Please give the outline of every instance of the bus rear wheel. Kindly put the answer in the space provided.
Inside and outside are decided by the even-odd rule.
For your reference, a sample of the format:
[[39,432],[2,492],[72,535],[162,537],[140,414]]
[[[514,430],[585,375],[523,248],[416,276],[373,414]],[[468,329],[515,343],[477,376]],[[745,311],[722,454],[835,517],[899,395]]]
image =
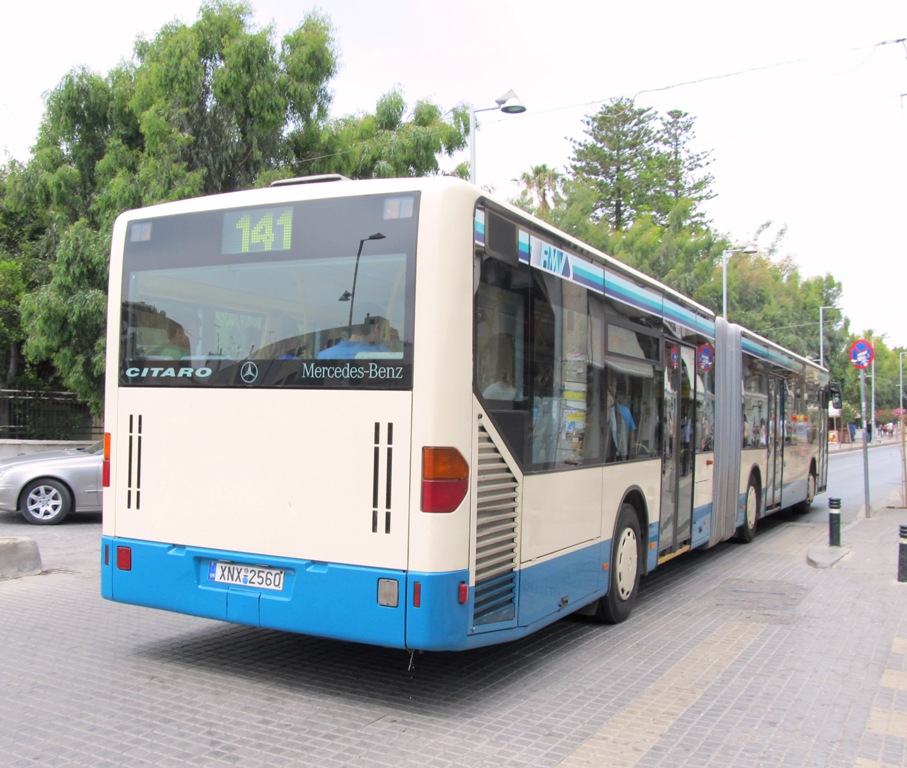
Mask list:
[[807,494],[805,500],[796,506],[796,511],[802,514],[809,512],[814,500],[816,494],[817,480],[814,468],[811,467],[807,481]]
[[642,563],[642,540],[639,523],[634,506],[624,503],[619,514],[613,537],[609,570],[609,589],[607,594],[599,599],[595,616],[601,621],[612,624],[621,622],[628,618],[637,599]]
[[736,540],[740,542],[747,543],[751,542],[755,536],[756,527],[759,504],[759,490],[756,481],[750,477],[747,490],[744,514],[744,520],[741,526],[738,527],[736,534]]

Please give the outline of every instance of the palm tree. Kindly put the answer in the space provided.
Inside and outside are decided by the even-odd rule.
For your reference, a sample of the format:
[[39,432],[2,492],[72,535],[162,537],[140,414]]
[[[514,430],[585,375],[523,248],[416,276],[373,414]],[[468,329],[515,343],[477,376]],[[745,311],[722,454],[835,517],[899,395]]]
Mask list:
[[548,218],[552,204],[556,203],[559,193],[559,187],[563,177],[561,173],[543,164],[534,166],[527,172],[521,174],[519,182],[522,186],[521,197],[527,200],[535,209],[540,218]]

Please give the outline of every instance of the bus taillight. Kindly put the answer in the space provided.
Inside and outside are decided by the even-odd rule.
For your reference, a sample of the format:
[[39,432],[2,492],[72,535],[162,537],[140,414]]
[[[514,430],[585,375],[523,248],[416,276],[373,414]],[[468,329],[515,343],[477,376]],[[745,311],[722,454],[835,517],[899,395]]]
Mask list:
[[102,487],[110,487],[110,452],[111,438],[110,433],[104,433],[103,444],[102,478]]
[[446,513],[454,511],[464,499],[468,490],[469,469],[466,460],[456,448],[448,447],[423,447],[422,456],[421,510],[425,512]]

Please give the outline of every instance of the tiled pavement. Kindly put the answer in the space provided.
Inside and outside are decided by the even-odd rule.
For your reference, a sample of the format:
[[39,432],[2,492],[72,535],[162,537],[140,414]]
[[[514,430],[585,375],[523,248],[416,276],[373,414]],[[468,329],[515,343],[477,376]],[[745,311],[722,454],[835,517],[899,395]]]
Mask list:
[[81,766],[447,766],[855,766],[866,768],[907,765],[907,583],[897,583],[898,525],[907,523],[907,510],[886,507],[843,530],[846,555],[829,568],[811,568],[805,555],[828,539],[824,520],[785,515],[764,524],[752,545],[729,544],[672,561],[646,580],[635,614],[623,625],[605,627],[580,619],[567,619],[521,642],[476,651],[419,655],[410,673],[405,653],[236,626],[106,602],[99,597],[97,555],[99,524],[93,517],[50,529],[32,529],[15,516],[0,515],[0,536],[33,536],[39,543],[46,574],[0,581],[0,767]]

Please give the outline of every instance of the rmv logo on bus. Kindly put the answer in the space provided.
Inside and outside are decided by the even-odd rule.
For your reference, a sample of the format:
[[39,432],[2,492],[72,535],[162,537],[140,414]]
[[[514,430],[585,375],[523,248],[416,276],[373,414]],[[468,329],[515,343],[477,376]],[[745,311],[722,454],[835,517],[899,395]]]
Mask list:
[[563,251],[543,242],[541,250],[538,267],[545,270],[568,279],[571,277],[570,263],[567,254]]

